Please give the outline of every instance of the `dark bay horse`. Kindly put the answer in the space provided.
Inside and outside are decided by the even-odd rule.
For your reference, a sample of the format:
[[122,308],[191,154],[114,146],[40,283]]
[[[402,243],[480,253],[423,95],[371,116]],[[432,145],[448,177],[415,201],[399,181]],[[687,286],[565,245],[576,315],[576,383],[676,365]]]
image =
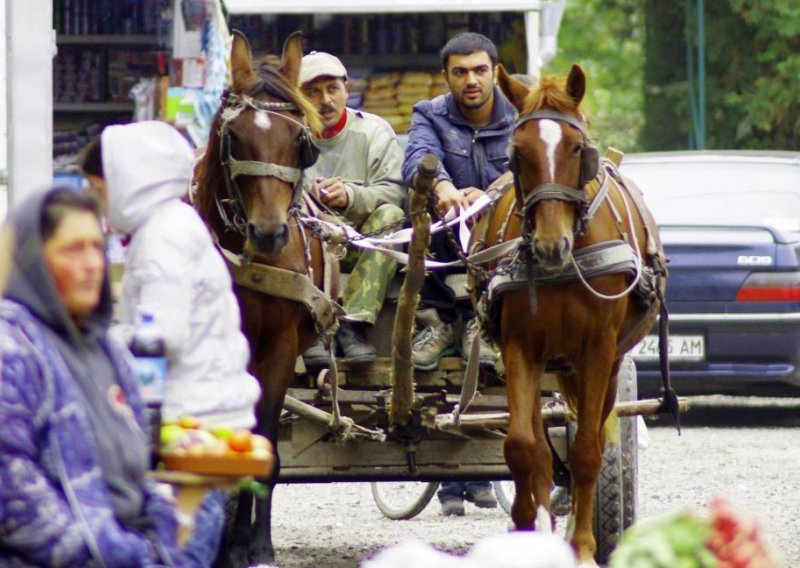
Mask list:
[[[480,225],[486,247],[520,237],[520,245],[509,273],[518,275],[494,302],[493,317],[486,320],[501,350],[506,373],[510,422],[504,453],[517,489],[511,515],[517,530],[552,530],[550,495],[554,468],[542,421],[540,379],[546,368],[558,366],[561,391],[578,418],[577,433],[569,454],[572,477],[572,506],[568,536],[582,564],[593,565],[596,545],[592,530],[594,492],[616,394],[616,377],[624,354],[649,331],[660,306],[653,287],[664,288],[663,252],[638,188],[624,182],[605,164],[601,169],[597,150],[590,145],[580,105],[585,93],[585,73],[574,65],[566,81],[546,78],[531,90],[498,67],[498,85],[519,113],[509,150],[516,188],[503,196]],[[582,258],[616,259],[618,271],[592,272]],[[650,294],[642,301],[642,289],[650,284]],[[581,256],[604,249],[597,257]]]
[[[315,109],[302,95],[297,87],[302,51],[302,39],[299,33],[289,37],[284,44],[280,69],[263,65],[254,70],[250,46],[242,34],[234,32],[231,60],[233,81],[213,122],[206,151],[196,170],[194,202],[199,212],[224,249],[238,256],[249,266],[275,267],[301,275],[308,275],[315,286],[322,287],[323,274],[321,242],[304,232],[298,220],[299,206],[302,200],[302,174],[317,158],[307,130],[320,131],[321,124]],[[252,370],[261,383],[262,394],[257,411],[257,431],[270,439],[277,448],[278,422],[286,391],[294,377],[295,360],[316,338],[318,329],[310,312],[304,304],[242,286],[234,273],[244,332],[250,342]],[[218,564],[236,567],[271,563],[274,559],[270,524],[272,491],[281,463],[278,458],[269,483],[270,497],[255,502],[255,521],[251,523],[254,507],[252,493],[241,492],[233,529]]]

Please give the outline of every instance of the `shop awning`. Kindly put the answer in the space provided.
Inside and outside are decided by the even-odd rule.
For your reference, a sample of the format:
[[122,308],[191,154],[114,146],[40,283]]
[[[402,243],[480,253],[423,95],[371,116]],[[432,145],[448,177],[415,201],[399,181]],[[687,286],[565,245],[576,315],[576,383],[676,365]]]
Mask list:
[[275,14],[370,13],[437,12],[446,13],[450,12],[513,11],[521,12],[538,10],[541,4],[539,0],[362,0],[345,0],[341,2],[332,2],[328,0],[223,0],[230,14]]

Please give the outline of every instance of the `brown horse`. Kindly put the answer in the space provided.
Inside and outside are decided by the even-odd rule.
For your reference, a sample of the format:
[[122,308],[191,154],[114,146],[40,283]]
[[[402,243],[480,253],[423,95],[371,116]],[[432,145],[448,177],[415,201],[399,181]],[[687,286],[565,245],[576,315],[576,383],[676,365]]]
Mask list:
[[[240,256],[247,267],[260,266],[276,267],[301,275],[312,275],[313,284],[321,288],[323,275],[321,242],[304,233],[297,216],[302,198],[302,170],[313,164],[316,154],[308,135],[308,127],[318,132],[321,125],[315,109],[297,89],[302,50],[302,37],[295,33],[285,41],[280,69],[263,65],[255,71],[249,44],[244,36],[234,31],[231,59],[233,81],[213,122],[205,155],[197,167],[194,201],[198,210],[224,249]],[[302,304],[241,286],[234,272],[244,331],[250,343],[252,371],[259,379],[263,393],[257,409],[257,431],[267,436],[277,448],[278,421],[286,392],[294,376],[295,360],[317,337],[313,314]],[[279,473],[280,464],[277,458],[275,469],[269,481],[270,497],[256,500],[255,520],[251,525],[253,498],[252,493],[242,492],[232,532],[227,541],[221,564],[235,567],[271,563],[274,559],[270,523],[272,490]]]
[[[510,161],[516,188],[503,196],[476,230],[487,247],[518,238],[519,245],[505,263],[506,285],[496,287],[496,299],[489,302],[487,323],[501,348],[506,374],[510,420],[504,453],[517,489],[511,517],[518,530],[552,530],[550,505],[553,466],[541,415],[541,378],[546,368],[557,368],[564,397],[577,415],[577,433],[569,454],[573,486],[569,538],[581,562],[592,565],[596,544],[592,531],[594,492],[605,446],[605,426],[615,403],[617,373],[624,354],[650,329],[659,306],[653,286],[663,287],[663,265],[658,238],[637,189],[624,184],[610,165],[601,168],[596,148],[590,146],[580,107],[585,91],[585,76],[580,67],[574,65],[565,83],[547,77],[531,90],[498,67],[498,85],[519,112],[510,146]],[[592,272],[582,258],[603,259],[616,264],[604,272]],[[585,257],[609,246],[614,252]],[[650,284],[650,293],[639,302],[641,290]]]

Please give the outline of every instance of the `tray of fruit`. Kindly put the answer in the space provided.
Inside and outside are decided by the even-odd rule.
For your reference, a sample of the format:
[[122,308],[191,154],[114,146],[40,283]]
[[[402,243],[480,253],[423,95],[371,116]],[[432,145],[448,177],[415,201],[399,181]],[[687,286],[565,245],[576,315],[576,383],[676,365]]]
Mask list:
[[166,422],[162,425],[160,434],[161,446],[160,456],[164,469],[170,471],[178,471],[210,476],[237,477],[251,476],[262,477],[269,475],[274,467],[274,456],[271,444],[267,438],[243,429],[237,430],[222,426],[212,427],[204,427],[196,420],[190,417],[184,417],[176,421]]

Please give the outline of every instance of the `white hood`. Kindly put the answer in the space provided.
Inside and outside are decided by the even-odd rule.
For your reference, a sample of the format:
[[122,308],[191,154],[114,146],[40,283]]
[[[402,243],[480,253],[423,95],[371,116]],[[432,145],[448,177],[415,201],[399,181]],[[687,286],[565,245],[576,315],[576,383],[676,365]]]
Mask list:
[[168,201],[182,197],[188,192],[192,177],[194,156],[189,144],[178,131],[166,123],[157,121],[147,121],[123,125],[110,126],[103,131],[101,138],[104,174],[108,189],[108,211],[109,223],[115,230],[130,235],[158,209]]

